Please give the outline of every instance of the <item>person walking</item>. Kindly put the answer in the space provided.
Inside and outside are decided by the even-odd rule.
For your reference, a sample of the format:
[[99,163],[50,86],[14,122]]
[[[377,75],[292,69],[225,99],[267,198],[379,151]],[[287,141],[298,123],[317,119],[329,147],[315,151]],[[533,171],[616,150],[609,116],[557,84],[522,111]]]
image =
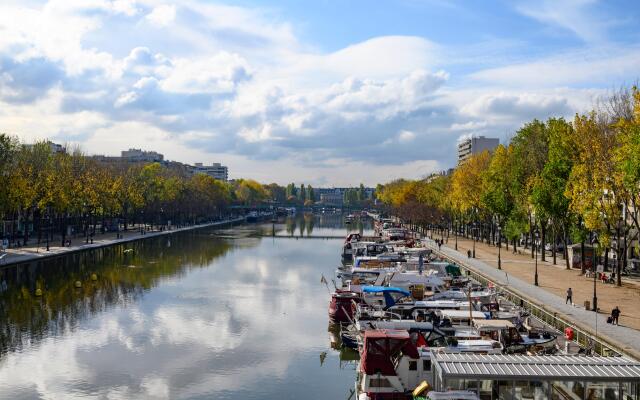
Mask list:
[[568,304],[573,304],[572,299],[572,288],[568,288],[566,294],[567,294],[566,299],[566,300],[565,304],[570,303]]
[[618,306],[617,306],[612,310],[611,314],[612,318],[612,324],[619,325],[618,320],[621,312]]

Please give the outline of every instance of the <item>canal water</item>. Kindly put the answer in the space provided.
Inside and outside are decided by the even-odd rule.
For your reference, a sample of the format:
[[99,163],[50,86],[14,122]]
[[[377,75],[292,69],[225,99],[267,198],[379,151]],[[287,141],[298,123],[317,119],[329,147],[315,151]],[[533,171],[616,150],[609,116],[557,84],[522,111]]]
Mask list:
[[[323,274],[329,282],[340,262],[341,239],[305,238],[309,236],[343,236],[350,230],[367,230],[371,227],[358,224],[344,226],[341,214],[320,216],[302,215],[275,224],[245,225],[221,229],[203,229],[96,250],[45,261],[4,268],[0,272],[0,398],[15,399],[168,399],[348,399],[355,380],[354,364],[342,361],[338,351],[332,349],[327,315],[328,289],[321,281]],[[43,296],[34,296],[39,287]]]

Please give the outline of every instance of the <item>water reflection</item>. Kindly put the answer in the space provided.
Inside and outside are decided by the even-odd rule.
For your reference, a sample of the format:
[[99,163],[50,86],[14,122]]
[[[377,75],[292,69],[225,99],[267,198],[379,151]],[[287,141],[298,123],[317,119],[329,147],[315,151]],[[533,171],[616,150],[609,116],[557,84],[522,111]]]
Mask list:
[[[55,260],[12,267],[1,272],[7,289],[0,294],[0,398],[215,398],[219,399],[346,398],[354,380],[353,371],[340,368],[339,354],[331,350],[326,328],[327,288],[319,283],[320,273],[330,277],[339,260],[340,240],[299,240],[259,238],[263,230],[273,228],[267,225],[218,231],[200,231],[93,251]],[[341,235],[346,229],[326,227],[320,218],[301,216],[293,220],[309,235],[319,230]],[[288,231],[288,222],[275,228],[280,232]],[[37,287],[44,289],[41,299],[34,296]],[[81,281],[81,288],[75,288],[75,280]]]
[[339,213],[332,213],[316,215],[309,213],[305,213],[294,216],[290,216],[271,225],[271,229],[267,232],[264,232],[265,235],[275,234],[279,227],[284,226],[285,233],[289,236],[296,236],[300,237],[309,236],[328,236],[341,235],[347,232],[358,232],[362,234],[365,230],[372,230],[371,221],[366,219],[356,219],[346,226],[344,222],[344,215]]

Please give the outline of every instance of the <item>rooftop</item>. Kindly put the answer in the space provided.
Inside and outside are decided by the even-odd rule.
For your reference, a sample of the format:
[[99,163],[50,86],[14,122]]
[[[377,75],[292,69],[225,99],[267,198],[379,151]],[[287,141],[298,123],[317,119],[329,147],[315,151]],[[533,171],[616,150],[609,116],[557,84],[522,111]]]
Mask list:
[[466,354],[433,352],[432,359],[436,364],[436,368],[440,370],[443,377],[457,379],[471,378],[480,380],[484,379],[555,380],[628,381],[640,382],[640,363],[621,357],[597,357],[552,355],[548,356],[514,355],[488,355]]

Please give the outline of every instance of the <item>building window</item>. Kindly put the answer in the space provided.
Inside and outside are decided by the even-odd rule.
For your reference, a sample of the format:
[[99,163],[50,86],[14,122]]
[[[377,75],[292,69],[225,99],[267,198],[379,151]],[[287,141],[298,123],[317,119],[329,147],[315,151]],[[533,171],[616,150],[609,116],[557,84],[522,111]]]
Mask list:
[[417,369],[417,361],[409,361],[409,370],[412,371],[416,371]]
[[431,360],[423,360],[423,371],[430,371],[431,369]]

